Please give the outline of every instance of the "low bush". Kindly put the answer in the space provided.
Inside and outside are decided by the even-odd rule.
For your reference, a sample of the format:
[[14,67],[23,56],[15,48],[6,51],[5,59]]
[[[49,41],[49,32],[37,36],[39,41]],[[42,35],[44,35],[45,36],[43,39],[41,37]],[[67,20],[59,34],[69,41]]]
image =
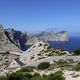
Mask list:
[[50,45],[46,48],[48,49],[51,49],[52,47]]
[[33,72],[34,67],[30,66],[26,67],[20,68],[22,69],[17,72]]
[[6,80],[6,77],[4,76],[0,76],[0,80]]
[[38,73],[34,73],[33,76],[34,77],[40,77],[42,76]]
[[37,68],[43,70],[48,68],[49,66],[50,68],[50,63],[48,62],[43,62],[39,64]]
[[73,70],[78,71],[80,71],[80,64],[76,64],[78,65],[73,66]]
[[49,76],[45,75],[40,75],[39,73],[35,73],[32,75],[31,73],[21,72],[17,72],[9,74],[6,75],[6,77],[2,76],[1,75],[0,80],[65,80],[65,78],[63,76],[63,72],[61,71],[57,71],[57,72],[47,75]]
[[27,80],[32,78],[32,74],[27,73],[15,72],[17,73],[7,74],[6,78],[8,78],[5,80],[25,80],[23,79]]
[[60,71],[59,71],[55,73],[53,73],[48,75],[48,80],[65,80],[64,76],[61,74],[64,74]]
[[70,63],[67,61],[61,59],[58,61],[54,63],[56,64],[60,67],[70,66]]

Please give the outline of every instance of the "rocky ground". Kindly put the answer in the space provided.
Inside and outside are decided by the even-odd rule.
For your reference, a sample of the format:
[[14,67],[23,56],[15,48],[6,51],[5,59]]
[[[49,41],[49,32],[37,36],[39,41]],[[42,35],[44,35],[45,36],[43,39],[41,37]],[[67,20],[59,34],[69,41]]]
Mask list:
[[20,57],[20,61],[22,61],[24,63],[29,63],[35,61],[40,60],[53,56],[67,55],[70,55],[70,53],[66,51],[65,51],[62,49],[58,49],[52,48],[47,42],[39,41],[41,42],[37,42],[26,51],[23,52],[23,55],[22,53]]
[[[79,80],[80,78],[80,72],[73,70],[72,69],[73,67],[79,63],[80,63],[80,56],[71,56],[73,55],[69,53],[69,52],[62,49],[57,49],[53,48],[46,42],[48,39],[58,41],[68,41],[68,37],[67,32],[54,33],[50,32],[52,33],[42,33],[32,36],[32,34],[29,38],[26,34],[27,33],[23,33],[19,31],[15,31],[12,29],[6,29],[5,31],[3,27],[0,27],[0,74],[3,75],[5,74],[6,76],[6,73],[10,73],[15,72],[21,69],[22,67],[31,66],[37,67],[41,62],[48,62],[50,63],[50,67],[48,69],[44,70],[33,69],[35,70],[33,71],[42,74],[40,75],[44,74],[49,75],[47,74],[53,73],[59,70],[62,70],[64,74],[64,76],[66,79],[67,80]],[[27,48],[24,49],[27,51],[22,51],[28,42],[30,43],[31,42],[35,43],[35,44],[31,46],[28,50],[26,50]],[[14,65],[14,68],[9,68],[9,65]],[[61,60],[65,62],[59,62],[61,63],[57,62]],[[67,65],[66,61],[69,61],[67,62],[71,64],[68,64]],[[19,65],[22,64],[23,62],[24,66]],[[18,59],[18,61],[15,60]],[[36,44],[35,42],[36,40]],[[20,53],[21,52],[23,53]],[[61,67],[62,66],[64,67]]]

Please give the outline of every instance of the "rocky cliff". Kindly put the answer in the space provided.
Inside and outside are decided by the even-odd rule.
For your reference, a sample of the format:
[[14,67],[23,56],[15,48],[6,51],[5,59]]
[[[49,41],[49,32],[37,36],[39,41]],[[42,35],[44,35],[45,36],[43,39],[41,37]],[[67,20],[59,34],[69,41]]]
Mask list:
[[7,36],[5,35],[5,31],[3,27],[1,25],[0,28],[0,51],[15,51],[13,52],[17,51],[21,51],[15,44],[11,42]]
[[48,32],[43,32],[36,34],[32,35],[34,34],[30,34],[30,36],[27,32],[25,33],[24,33],[20,31],[15,30],[10,28],[8,29],[4,29],[1,24],[0,29],[0,50],[5,50],[16,51],[23,50],[24,51],[28,49],[29,46],[30,48],[30,44],[33,44],[39,41],[68,41],[69,39],[68,34],[66,31],[58,32],[60,33]]
[[30,43],[35,43],[37,41],[42,41],[40,40],[45,41],[68,41],[69,39],[68,32],[64,31],[58,33],[50,32],[42,32],[38,34],[36,34],[32,36],[29,37],[27,42]]
[[24,33],[20,31],[17,31],[13,29],[9,28],[10,29],[5,29],[5,33],[9,40],[19,48],[22,50],[26,50],[27,48],[28,47],[24,44],[27,42],[27,33]]

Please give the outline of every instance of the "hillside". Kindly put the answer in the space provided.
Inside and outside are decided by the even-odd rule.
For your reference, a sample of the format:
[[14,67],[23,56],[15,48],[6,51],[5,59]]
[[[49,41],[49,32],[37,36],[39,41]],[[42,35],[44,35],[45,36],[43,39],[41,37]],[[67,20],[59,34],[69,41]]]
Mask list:
[[68,32],[64,31],[58,33],[50,32],[45,32],[47,31],[35,34],[30,34],[26,32],[18,31],[11,28],[6,29],[5,30],[1,24],[0,27],[0,50],[1,50],[5,51],[3,50],[11,51],[21,51],[19,50],[25,51],[30,47],[30,43],[31,45],[34,44],[39,41],[68,41],[69,39]]
[[53,48],[46,42],[39,41],[41,42],[37,42],[26,51],[23,52],[23,55],[22,53],[20,57],[20,61],[21,61],[26,64],[27,63],[29,63],[35,61],[40,60],[53,56],[58,56],[65,55],[69,55],[69,53],[64,51],[63,49],[57,49]]

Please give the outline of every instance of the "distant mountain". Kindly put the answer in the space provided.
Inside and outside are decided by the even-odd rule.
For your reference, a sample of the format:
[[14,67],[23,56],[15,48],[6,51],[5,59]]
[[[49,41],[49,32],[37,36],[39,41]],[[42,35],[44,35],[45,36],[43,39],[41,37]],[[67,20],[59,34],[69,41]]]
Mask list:
[[48,32],[44,31],[46,32],[41,32],[41,33],[30,36],[29,37],[27,41],[27,43],[35,43],[37,41],[42,41],[40,40],[47,41],[68,41],[69,39],[69,37],[68,32],[64,31],[63,31],[56,33],[52,32]]
[[33,44],[39,41],[68,41],[69,40],[68,33],[69,32],[64,31],[57,33],[51,32],[53,31],[49,32],[45,31],[40,33],[34,34],[30,34],[26,32],[25,33],[20,31],[15,30],[11,28],[5,29],[1,26],[3,25],[0,25],[0,50],[15,51],[20,51],[20,50],[24,51],[28,49],[29,46],[30,48],[30,44]]

